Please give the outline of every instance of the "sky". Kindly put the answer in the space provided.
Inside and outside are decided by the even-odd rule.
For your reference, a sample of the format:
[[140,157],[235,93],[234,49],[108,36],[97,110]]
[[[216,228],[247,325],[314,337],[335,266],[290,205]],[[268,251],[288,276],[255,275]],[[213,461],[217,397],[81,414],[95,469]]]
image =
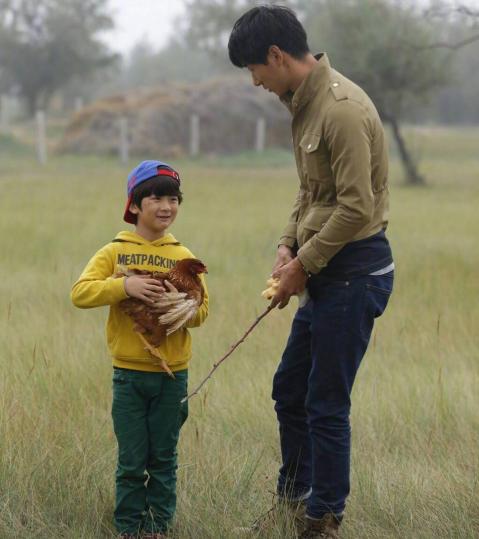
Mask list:
[[184,12],[184,5],[183,0],[109,0],[116,28],[112,31],[105,34],[105,40],[112,50],[122,53],[126,53],[139,41],[145,38],[156,48],[160,48],[165,45],[174,31],[174,20]]
[[[174,22],[177,17],[181,17],[185,10],[184,0],[109,0],[109,5],[111,9],[116,28],[112,31],[107,33],[104,38],[110,48],[123,54],[127,53],[135,44],[143,39],[147,39],[154,48],[159,49],[165,45],[174,32]],[[479,8],[479,0],[464,0],[463,3],[473,8]],[[411,0],[417,4],[424,4],[428,0]],[[450,4],[460,3],[459,0],[447,0]]]

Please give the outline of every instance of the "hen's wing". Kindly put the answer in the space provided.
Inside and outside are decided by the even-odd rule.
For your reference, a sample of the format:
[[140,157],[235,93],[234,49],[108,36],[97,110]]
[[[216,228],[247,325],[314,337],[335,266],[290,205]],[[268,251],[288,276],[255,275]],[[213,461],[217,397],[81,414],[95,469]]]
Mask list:
[[[177,288],[178,292],[164,292],[159,299],[152,304],[146,304],[137,299],[129,298],[120,302],[120,308],[133,319],[136,325],[134,330],[142,332],[154,346],[158,346],[164,338],[184,326],[186,322],[195,316],[202,302],[204,293],[199,277],[194,278],[177,271],[173,270],[169,272],[153,272],[149,275],[156,280],[161,281],[166,279]],[[117,275],[131,275],[135,273],[140,273],[140,270],[131,270],[121,267]]]
[[191,318],[195,315],[199,307],[199,303],[197,299],[193,298],[189,298],[186,292],[166,292],[162,294],[161,298],[152,305],[152,309],[159,313],[158,319],[158,323],[162,326],[166,328],[166,335],[169,335],[180,328]]
[[132,319],[135,325],[134,330],[143,334],[153,346],[158,346],[166,335],[166,328],[158,324],[158,313],[154,311],[151,307],[147,305],[140,300],[133,298],[129,298],[120,302],[120,309]]
[[[166,335],[166,328],[158,323],[158,313],[153,310],[151,306],[136,298],[130,298],[121,301],[119,305],[121,310],[131,318],[135,322],[134,330],[144,335],[152,346],[158,346],[164,339]],[[167,274],[159,272],[152,272],[136,269],[129,269],[122,266],[118,266],[117,276],[146,275],[161,283],[165,279]]]

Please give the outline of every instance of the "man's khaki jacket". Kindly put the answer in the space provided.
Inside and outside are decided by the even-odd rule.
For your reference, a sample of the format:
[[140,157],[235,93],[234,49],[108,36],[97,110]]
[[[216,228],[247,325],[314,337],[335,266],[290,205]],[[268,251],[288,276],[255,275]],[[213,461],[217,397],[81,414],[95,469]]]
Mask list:
[[298,248],[298,258],[309,273],[318,273],[345,244],[371,236],[387,226],[388,200],[388,167],[387,142],[378,113],[373,103],[363,90],[331,67],[326,54],[321,54],[317,64],[295,92],[287,94],[281,98],[292,114],[292,133],[295,156],[300,182],[300,187],[290,219],[279,243],[294,248]]

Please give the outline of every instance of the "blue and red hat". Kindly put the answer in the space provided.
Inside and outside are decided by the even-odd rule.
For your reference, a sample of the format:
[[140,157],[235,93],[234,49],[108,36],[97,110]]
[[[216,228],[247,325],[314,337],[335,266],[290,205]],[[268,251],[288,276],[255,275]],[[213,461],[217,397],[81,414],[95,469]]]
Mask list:
[[169,165],[163,162],[154,160],[147,160],[142,162],[129,173],[127,185],[127,196],[128,198],[124,214],[124,221],[134,224],[136,223],[136,216],[129,211],[132,200],[133,189],[148,179],[159,176],[167,176],[172,178],[180,184],[181,182],[179,174]]

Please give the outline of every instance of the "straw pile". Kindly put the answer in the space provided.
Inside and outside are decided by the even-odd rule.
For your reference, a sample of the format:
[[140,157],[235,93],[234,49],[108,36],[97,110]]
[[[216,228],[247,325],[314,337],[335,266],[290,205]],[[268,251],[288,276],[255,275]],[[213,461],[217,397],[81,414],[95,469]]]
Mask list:
[[252,86],[251,82],[242,78],[224,78],[195,85],[170,85],[155,89],[112,97],[98,101],[78,112],[68,126],[60,147],[61,152],[109,154],[118,152],[120,135],[120,118],[127,117],[129,149],[131,153],[143,155],[161,155],[167,157],[178,157],[188,153],[190,137],[190,119],[192,114],[198,115],[200,122],[200,150],[202,154],[224,154],[253,149],[255,144],[255,131],[258,118],[263,117],[266,121],[266,147],[290,147],[291,142],[289,113],[275,96]]

